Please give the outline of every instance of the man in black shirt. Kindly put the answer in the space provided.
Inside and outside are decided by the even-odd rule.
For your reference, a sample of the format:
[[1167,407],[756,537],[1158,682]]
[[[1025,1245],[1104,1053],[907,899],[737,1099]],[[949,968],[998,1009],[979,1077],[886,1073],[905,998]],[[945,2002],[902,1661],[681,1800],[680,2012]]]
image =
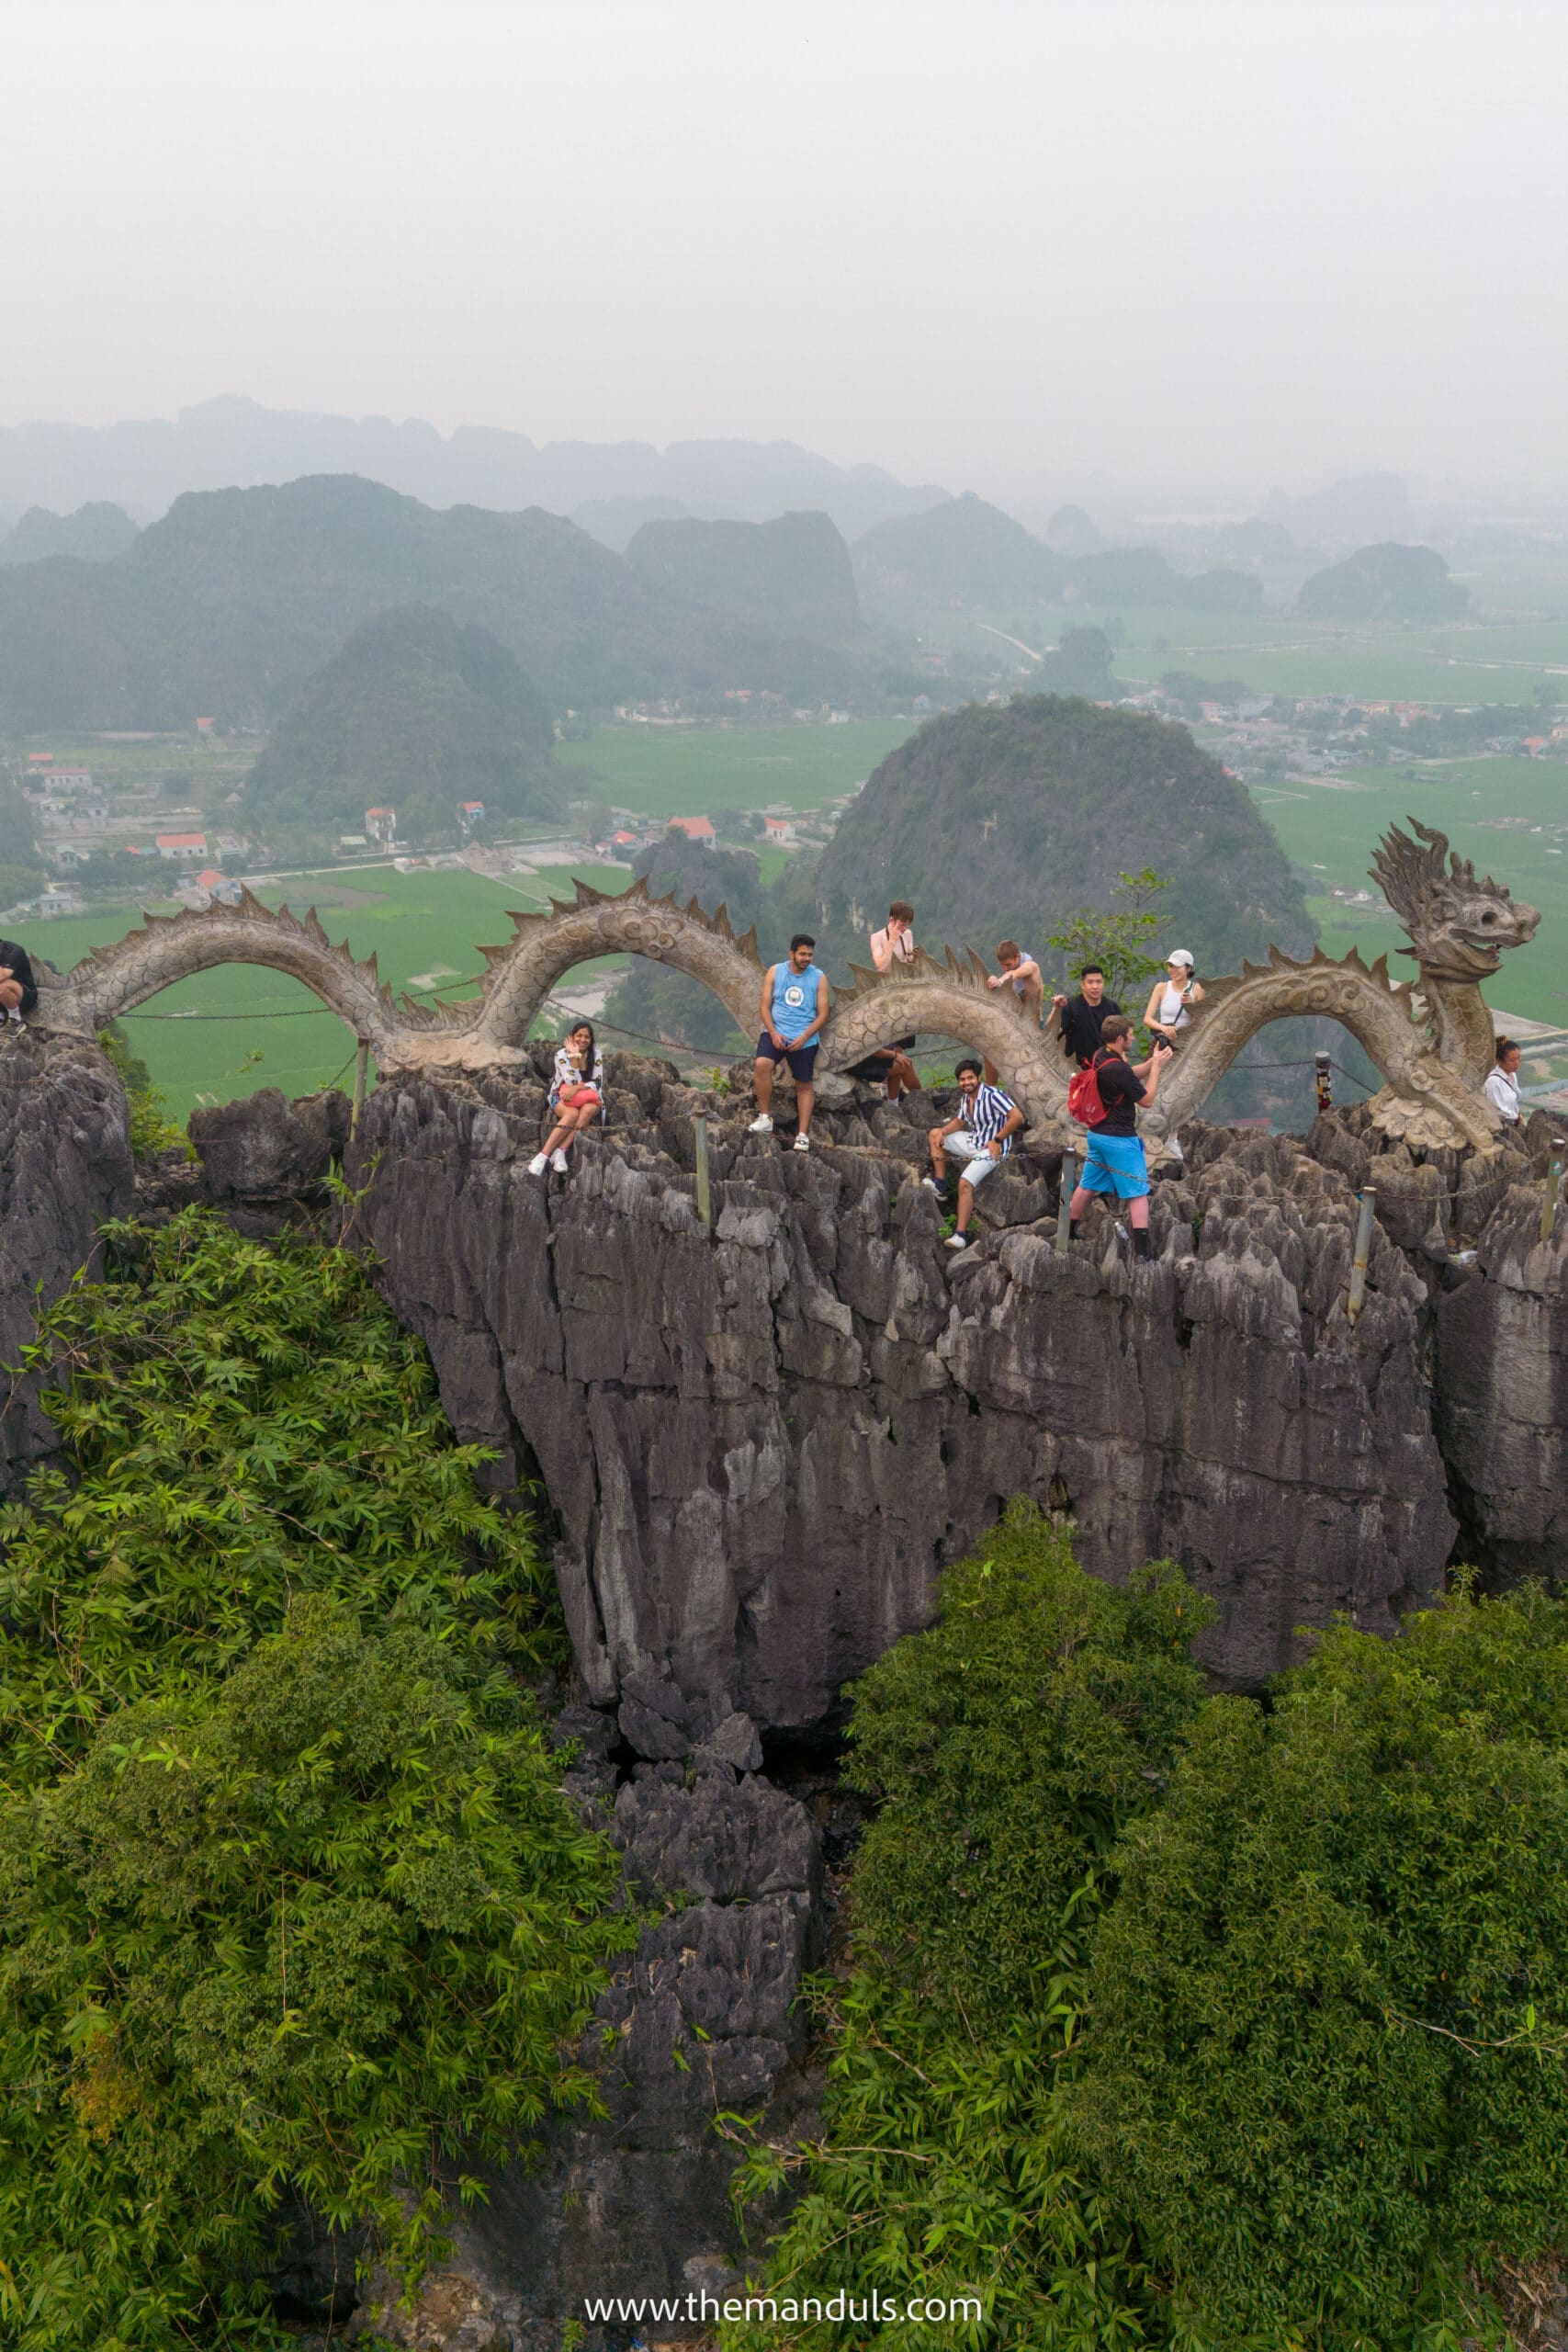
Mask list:
[[1151,1254],[1148,1223],[1148,1179],[1144,1144],[1136,1130],[1136,1108],[1154,1100],[1172,1048],[1157,1039],[1149,1059],[1134,1067],[1126,1059],[1134,1024],[1122,1014],[1106,1016],[1101,1031],[1102,1044],[1093,1064],[1105,1116],[1089,1127],[1084,1170],[1068,1207],[1070,1239],[1093,1194],[1108,1194],[1126,1203],[1135,1257],[1146,1260]]
[[1083,1068],[1090,1065],[1101,1044],[1101,1024],[1107,1017],[1121,1014],[1120,1004],[1105,995],[1105,975],[1101,967],[1093,963],[1080,969],[1080,991],[1070,1000],[1058,991],[1051,1001],[1060,1016],[1060,1031],[1064,1053]]
[[30,962],[26,951],[17,943],[0,938],[0,1019],[17,1023],[37,1006],[38,991]]

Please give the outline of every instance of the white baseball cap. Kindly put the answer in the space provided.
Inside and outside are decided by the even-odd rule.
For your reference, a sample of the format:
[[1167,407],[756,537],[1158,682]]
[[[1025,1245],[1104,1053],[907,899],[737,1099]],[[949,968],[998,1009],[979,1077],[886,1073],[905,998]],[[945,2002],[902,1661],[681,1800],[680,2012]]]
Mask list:
[[1179,948],[1169,952],[1165,960],[1169,964],[1180,964],[1193,969],[1195,960],[1191,953],[1184,948]]

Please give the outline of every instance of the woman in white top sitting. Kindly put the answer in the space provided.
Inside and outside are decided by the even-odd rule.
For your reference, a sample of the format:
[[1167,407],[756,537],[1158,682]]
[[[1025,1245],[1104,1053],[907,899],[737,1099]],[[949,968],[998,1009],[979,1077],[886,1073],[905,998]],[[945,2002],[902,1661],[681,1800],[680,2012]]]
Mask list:
[[1154,985],[1145,1014],[1145,1026],[1156,1036],[1173,1044],[1178,1031],[1190,1024],[1193,1006],[1202,1001],[1205,991],[1193,976],[1195,960],[1190,951],[1183,948],[1173,951],[1167,959],[1167,977]]
[[604,1063],[590,1022],[577,1023],[556,1056],[548,1104],[556,1121],[541,1150],[529,1164],[530,1174],[542,1175],[548,1166],[564,1174],[570,1170],[566,1153],[579,1132],[604,1114]]
[[1505,1125],[1518,1124],[1521,1114],[1517,1074],[1522,1057],[1521,1049],[1516,1041],[1505,1036],[1496,1039],[1495,1066],[1483,1082],[1483,1092],[1497,1110]]

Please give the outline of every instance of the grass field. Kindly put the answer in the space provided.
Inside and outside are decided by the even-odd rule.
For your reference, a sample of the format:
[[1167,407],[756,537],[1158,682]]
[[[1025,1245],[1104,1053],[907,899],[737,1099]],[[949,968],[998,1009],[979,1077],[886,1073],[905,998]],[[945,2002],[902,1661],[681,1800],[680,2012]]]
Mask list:
[[610,805],[653,816],[711,814],[722,808],[761,808],[774,802],[792,809],[815,808],[850,791],[914,729],[912,720],[855,721],[840,726],[793,724],[771,729],[667,730],[629,725],[598,729],[587,741],[559,745],[558,756]]
[[[293,1095],[313,1091],[340,1076],[355,1047],[351,1033],[300,984],[270,968],[224,966],[175,984],[123,1019],[126,1034],[180,1121],[202,1100],[225,1101],[270,1083]],[[319,881],[322,920],[334,942],[344,937],[357,956],[376,952],[381,975],[397,988],[441,985],[441,993],[460,997],[483,965],[477,947],[508,937],[507,908],[544,909],[550,890],[570,898],[572,879],[566,867],[497,881],[464,871],[397,873],[389,868],[360,871],[346,892],[344,876],[328,874],[260,894],[273,905],[286,896],[298,911],[311,903]],[[41,925],[29,938],[37,951],[65,970],[93,945],[113,942],[136,926],[135,914],[118,908]],[[598,888],[620,888],[630,877],[628,869],[595,865],[582,871]],[[619,958],[581,967],[578,976],[616,967]],[[341,897],[361,895],[371,902],[341,907]]]
[[1330,778],[1255,783],[1251,793],[1291,856],[1311,877],[1309,906],[1325,952],[1341,955],[1354,943],[1368,958],[1387,951],[1394,976],[1410,978],[1414,966],[1393,954],[1404,941],[1400,926],[1382,904],[1355,909],[1327,895],[1331,886],[1376,891],[1367,874],[1377,840],[1389,825],[1413,815],[1447,833],[1453,847],[1541,912],[1535,942],[1505,956],[1502,971],[1484,991],[1489,1001],[1507,1011],[1554,1023],[1568,1019],[1568,768],[1560,763],[1501,758],[1426,763],[1405,770],[1346,770]]

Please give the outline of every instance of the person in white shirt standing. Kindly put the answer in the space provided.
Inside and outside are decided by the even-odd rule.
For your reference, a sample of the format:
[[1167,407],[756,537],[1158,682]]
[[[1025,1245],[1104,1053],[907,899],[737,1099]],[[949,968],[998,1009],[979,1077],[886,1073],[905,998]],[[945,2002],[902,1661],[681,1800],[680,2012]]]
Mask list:
[[[908,1054],[917,1042],[915,1034],[897,1039],[854,1064],[847,1074],[869,1083],[884,1085],[889,1100],[897,1102],[903,1093],[918,1091],[920,1080]],[[879,973],[896,972],[913,962],[916,953],[912,926],[915,913],[908,901],[894,900],[890,905],[886,927],[870,933],[870,946],[874,966]]]
[[1522,1058],[1521,1048],[1516,1041],[1506,1037],[1496,1039],[1495,1065],[1483,1084],[1483,1092],[1497,1110],[1505,1126],[1518,1124],[1521,1114],[1517,1074]]

